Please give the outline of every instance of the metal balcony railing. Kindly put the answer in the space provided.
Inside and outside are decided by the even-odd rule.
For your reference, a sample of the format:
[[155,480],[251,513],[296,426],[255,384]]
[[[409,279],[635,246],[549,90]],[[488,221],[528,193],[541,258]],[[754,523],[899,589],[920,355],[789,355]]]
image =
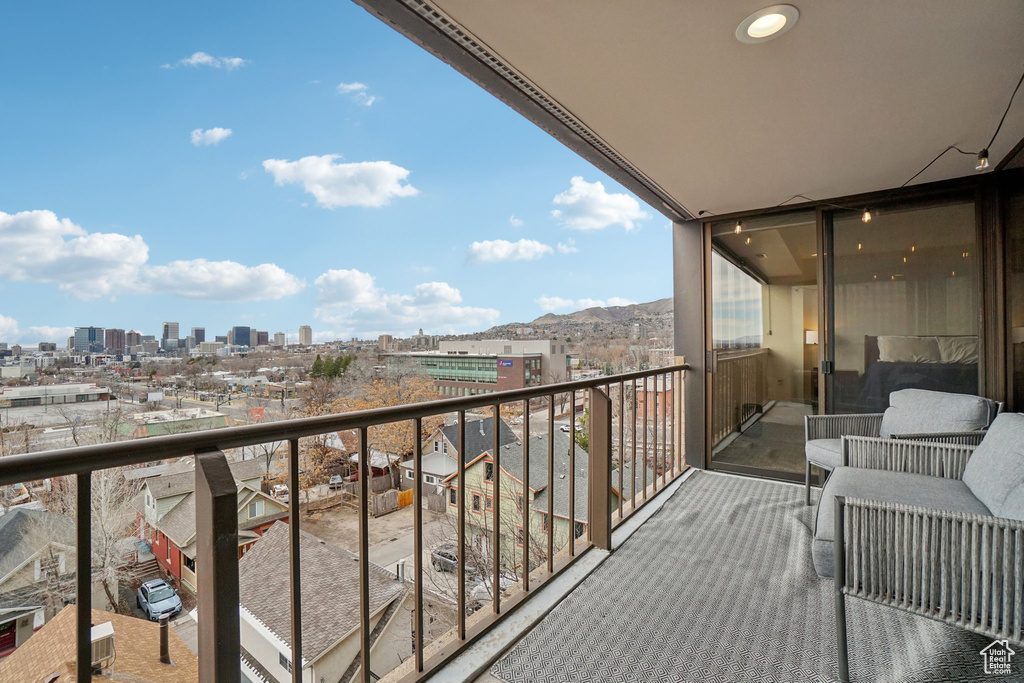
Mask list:
[[[224,450],[288,440],[288,454],[292,681],[303,679],[299,535],[299,439],[352,429],[359,433],[359,472],[368,472],[368,430],[376,426],[408,421],[414,425],[414,601],[414,656],[409,667],[395,670],[389,679],[416,680],[431,675],[591,547],[611,549],[611,531],[683,472],[683,382],[687,364],[663,368],[515,390],[355,412],[11,456],[0,459],[0,485],[74,475],[77,481],[76,597],[77,625],[77,681],[91,681],[91,475],[93,471],[185,456],[195,457],[199,668],[202,681],[239,681],[240,673],[238,543],[236,487]],[[531,410],[547,410],[547,482],[556,486],[554,442],[556,406],[566,394],[571,435],[575,438],[580,396],[589,415],[588,490],[585,531],[577,539],[575,476],[567,476],[569,538],[564,548],[556,548],[553,527],[556,495],[548,490],[546,515],[549,524],[542,566],[530,571],[530,533],[522,533],[524,568],[515,595],[501,589],[501,541],[490,544],[494,557],[490,612],[480,610],[467,619],[466,552],[466,461],[464,454],[467,410],[490,409],[497,420],[504,405],[522,405],[524,435],[530,435]],[[423,622],[423,491],[421,431],[423,419],[456,413],[459,437],[457,522],[459,555],[456,626],[445,636],[425,645]],[[359,476],[360,677],[363,682],[372,680],[369,549],[369,516],[367,476]],[[493,506],[482,514],[492,515],[493,529],[501,529],[500,483],[502,467],[493,467]],[[522,482],[530,483],[529,437],[523,440]],[[568,472],[576,473],[577,438],[569,439]],[[522,529],[531,529],[530,504],[521,504]],[[499,429],[494,428],[493,454],[499,451]],[[618,505],[612,506],[613,489],[618,492]]]

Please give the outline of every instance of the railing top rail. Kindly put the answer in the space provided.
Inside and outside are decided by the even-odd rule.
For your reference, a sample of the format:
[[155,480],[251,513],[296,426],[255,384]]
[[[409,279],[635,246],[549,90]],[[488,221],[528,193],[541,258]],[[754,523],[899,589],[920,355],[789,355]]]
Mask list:
[[572,391],[576,391],[689,369],[690,365],[684,363],[660,368],[465,397],[460,397],[322,416],[300,418],[273,423],[240,426],[127,441],[58,449],[0,457],[0,485],[36,480],[48,477],[87,473],[96,470],[149,462],[161,459],[313,436],[329,432],[357,429],[464,410],[491,407],[495,404],[527,400]]

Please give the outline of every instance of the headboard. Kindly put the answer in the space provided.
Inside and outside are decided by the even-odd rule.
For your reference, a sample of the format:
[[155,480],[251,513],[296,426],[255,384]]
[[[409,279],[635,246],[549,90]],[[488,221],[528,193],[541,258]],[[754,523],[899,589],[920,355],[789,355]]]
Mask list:
[[[865,335],[864,340],[864,366],[865,370],[875,363],[879,362],[880,354],[877,335]],[[902,335],[905,336],[933,337],[939,338],[965,336],[970,335]]]

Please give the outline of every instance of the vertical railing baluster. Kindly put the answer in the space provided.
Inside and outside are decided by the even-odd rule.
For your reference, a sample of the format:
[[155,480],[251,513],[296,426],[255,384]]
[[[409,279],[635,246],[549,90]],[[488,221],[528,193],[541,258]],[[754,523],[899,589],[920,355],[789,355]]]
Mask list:
[[672,418],[671,441],[671,471],[672,479],[675,479],[676,467],[676,454],[677,434],[677,405],[676,401],[678,396],[678,385],[676,381],[676,372],[672,372]]
[[360,640],[361,644],[361,678],[364,683],[371,683],[371,641],[370,614],[368,541],[369,491],[369,451],[367,427],[361,427],[359,445],[359,484],[360,496],[358,537],[359,547]]
[[[619,408],[618,412],[619,422],[618,469],[618,489],[619,493],[618,502],[618,511],[620,523],[623,516],[623,503],[624,491],[623,487],[624,451],[624,381],[619,381]],[[632,498],[632,491],[630,495]]]
[[[658,431],[658,401],[659,395],[658,382],[659,376],[652,376],[654,386],[653,407],[654,414],[652,431],[653,439],[653,454],[652,458],[654,465],[653,490],[658,491],[658,470],[660,467],[659,448]],[[645,406],[650,398],[645,391]]]
[[499,443],[500,403],[496,403],[493,407],[492,480],[492,516],[493,520],[492,547],[493,576],[492,593],[492,608],[495,615],[500,613],[500,554],[501,546],[500,490]]
[[292,682],[301,683],[302,679],[301,614],[300,549],[300,505],[299,492],[300,488],[299,473],[299,439],[290,439],[289,444],[289,452],[288,473],[290,558],[289,573],[290,589]]
[[423,578],[422,574],[423,550],[422,489],[422,418],[416,417],[414,421],[414,448],[413,452],[414,470],[414,565],[415,578],[414,585],[415,615],[414,624],[415,634],[414,641],[416,672],[422,672],[424,664],[423,649],[423,599],[422,588]]
[[571,393],[570,406],[570,438],[569,461],[568,490],[569,530],[569,557],[575,556],[575,522],[575,463],[576,441],[575,435],[576,425],[576,393],[574,389]]
[[649,455],[648,444],[648,421],[649,417],[648,412],[649,396],[648,381],[648,377],[644,376],[642,380],[643,382],[643,447],[643,498],[645,502],[648,497],[647,488],[648,486],[647,467]]
[[632,456],[631,457],[631,492],[632,510],[635,511],[637,507],[636,483],[637,479],[636,470],[637,440],[637,383],[636,379],[631,379],[631,402],[632,406],[631,413],[632,432],[631,443]]
[[547,468],[548,496],[547,527],[547,571],[549,575],[553,573],[553,540],[554,532],[553,505],[555,493],[554,460],[554,445],[555,395],[553,392],[549,398],[548,431],[548,461]]
[[77,661],[76,666],[77,680],[87,682],[91,680],[92,666],[91,625],[92,618],[91,611],[92,582],[91,549],[91,473],[87,472],[76,475],[76,645]]
[[458,566],[457,589],[458,625],[458,635],[460,640],[466,640],[466,610],[465,577],[466,555],[465,520],[466,516],[465,503],[465,410],[458,410],[458,451],[457,455],[458,489],[457,497],[458,509],[457,517],[458,521],[457,535],[458,539]]
[[523,534],[523,592],[529,592],[530,564],[530,535],[529,514],[530,504],[529,500],[530,490],[529,452],[530,442],[530,427],[529,398],[524,403],[523,434],[523,464],[522,503],[521,510]]
[[668,391],[668,374],[659,375],[663,385],[660,400],[656,405],[655,409],[656,413],[661,412],[662,435],[661,444],[661,453],[659,460],[661,471],[662,487],[664,488],[668,471],[668,446],[667,429],[669,413],[667,397],[669,396]]

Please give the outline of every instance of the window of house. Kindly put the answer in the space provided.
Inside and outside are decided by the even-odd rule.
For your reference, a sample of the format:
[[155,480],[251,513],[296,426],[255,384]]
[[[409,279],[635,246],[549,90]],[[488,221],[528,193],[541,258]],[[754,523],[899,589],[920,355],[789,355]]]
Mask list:
[[436,482],[436,478],[432,475],[425,475],[424,477],[424,481],[429,484],[435,484]]
[[145,497],[146,506],[148,507],[152,506],[152,501],[149,493],[147,490]]
[[253,502],[249,503],[248,508],[248,516],[250,519],[262,516],[264,513],[264,500],[258,500]]
[[546,534],[548,531],[548,517],[545,513],[541,515],[542,525],[542,532]]
[[480,494],[473,493],[472,496],[472,511],[477,513],[481,512],[482,506],[482,502]]
[[518,546],[521,547],[524,545],[524,529],[520,526],[516,526],[516,541]]
[[523,509],[523,494],[516,494],[516,505],[517,511],[521,513]]
[[171,547],[169,541],[166,536],[162,536],[162,540],[164,541],[166,548],[166,561],[169,563],[171,560]]
[[449,504],[453,506],[457,506],[457,489],[453,488],[449,488]]
[[290,659],[283,654],[284,653],[279,653],[279,662],[280,666],[290,673],[292,672],[292,665]]
[[486,496],[486,509],[489,510],[493,509],[493,497],[491,496]]
[[574,522],[574,539],[579,539],[584,533],[585,529],[585,525],[581,522]]
[[195,560],[186,556],[184,558],[184,563],[187,568],[194,573],[196,569],[195,564]]
[[410,480],[414,480],[414,472],[411,470],[406,470],[406,479]]
[[444,442],[443,445],[443,453],[446,454],[448,453],[448,446],[447,442]]
[[439,442],[435,440],[435,441],[433,444],[433,448],[434,452],[438,452],[439,450]]
[[490,462],[484,462],[484,480],[487,482],[493,482],[494,478],[494,464]]

